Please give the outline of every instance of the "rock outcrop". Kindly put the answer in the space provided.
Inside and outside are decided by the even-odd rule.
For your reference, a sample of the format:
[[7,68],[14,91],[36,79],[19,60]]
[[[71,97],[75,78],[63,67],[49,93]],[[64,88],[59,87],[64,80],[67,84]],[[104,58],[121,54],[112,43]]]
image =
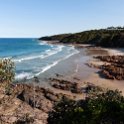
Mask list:
[[80,86],[77,82],[71,82],[66,80],[54,78],[50,78],[49,80],[51,81],[51,85],[55,88],[63,90],[71,91],[73,93],[82,93],[82,90]]
[[52,85],[52,87],[50,88],[46,88],[38,86],[36,86],[32,84],[24,84],[20,83],[20,84],[11,85],[9,89],[10,89],[9,94],[6,94],[3,89],[5,88],[0,87],[0,123],[3,124],[47,124],[48,113],[53,109],[53,105],[54,105],[62,99],[65,98],[73,99],[74,100],[78,100],[83,98],[83,94],[87,93],[96,86],[92,85],[94,84],[89,83],[86,85],[85,83],[84,87],[81,87],[78,83],[55,78],[51,78],[49,79]]
[[10,87],[10,91],[9,95],[5,94],[1,88],[0,89],[0,122],[3,124],[18,124],[22,123],[25,124],[29,123],[34,124],[46,124],[47,122],[48,112],[52,110],[54,104],[60,100],[64,97],[70,97],[69,95],[62,93],[57,93],[52,90],[52,89],[35,86],[31,84],[18,84],[14,85],[11,85]]
[[104,74],[106,78],[112,79],[123,80],[124,80],[124,56],[99,56],[95,58],[99,59],[100,59],[100,60],[105,62],[105,64],[101,66],[100,67],[102,74]]

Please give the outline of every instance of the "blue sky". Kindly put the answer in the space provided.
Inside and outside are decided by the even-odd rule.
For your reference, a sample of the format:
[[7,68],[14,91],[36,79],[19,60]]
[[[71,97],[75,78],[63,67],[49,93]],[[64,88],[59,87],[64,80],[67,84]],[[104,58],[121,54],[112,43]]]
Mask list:
[[124,26],[124,0],[0,0],[0,37],[37,37],[50,35],[62,33],[69,33],[78,32],[86,30],[93,29],[104,28],[110,26]]

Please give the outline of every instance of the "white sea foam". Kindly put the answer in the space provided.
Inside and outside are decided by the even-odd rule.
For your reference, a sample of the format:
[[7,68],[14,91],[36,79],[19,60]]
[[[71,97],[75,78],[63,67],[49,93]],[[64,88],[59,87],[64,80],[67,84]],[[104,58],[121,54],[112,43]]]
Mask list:
[[15,79],[18,80],[26,78],[27,80],[29,77],[33,77],[31,76],[32,74],[31,73],[23,72],[15,76]]
[[[79,51],[74,49],[72,46],[69,50],[68,48],[68,55],[60,59],[55,61],[52,63],[41,68],[41,71],[37,72],[39,73],[34,74],[23,72],[22,73],[17,75],[16,78],[17,79],[21,79],[25,78],[30,79],[34,77],[35,76],[37,76],[45,72],[55,66],[60,62],[67,59],[72,56],[79,53]],[[50,50],[48,50],[46,51],[51,53],[47,54],[47,56],[49,55],[55,54],[55,51],[52,51],[52,54]],[[60,52],[64,46],[60,46],[57,48]],[[43,57],[46,57],[46,56],[42,56],[42,57],[40,55],[41,59]]]
[[40,40],[39,45],[49,45],[50,47],[54,47],[54,45],[50,44],[49,44],[45,41],[41,41]]
[[18,59],[14,59],[14,62],[20,62],[24,61],[31,60],[41,57],[41,55],[37,55],[33,56],[25,57]]
[[42,69],[43,70],[38,73],[34,75],[37,76],[43,73],[51,68],[56,65],[61,61],[59,60],[54,62],[53,63],[42,68]]
[[24,61],[31,60],[39,58],[43,59],[58,53],[59,52],[61,52],[64,46],[60,45],[62,46],[59,46],[56,48],[50,50],[50,49],[45,51],[45,52],[40,55],[37,55],[25,57],[18,59],[14,59],[14,62],[20,62]]
[[38,73],[34,75],[37,76],[43,73],[56,65],[60,62],[67,59],[72,56],[79,53],[79,51],[78,50],[74,50],[76,51],[72,53],[63,58],[56,61],[51,64],[46,66],[41,69],[43,70]]
[[61,52],[64,46],[60,46],[55,49],[51,50],[47,50],[47,54],[40,55],[42,56],[39,58],[43,59],[56,54],[59,52]]
[[70,51],[73,53],[71,53],[64,58],[64,60],[67,59],[72,56],[79,53],[78,49],[77,51],[76,49],[75,52]]
[[47,45],[47,42],[43,41],[38,43],[40,44],[38,45]]

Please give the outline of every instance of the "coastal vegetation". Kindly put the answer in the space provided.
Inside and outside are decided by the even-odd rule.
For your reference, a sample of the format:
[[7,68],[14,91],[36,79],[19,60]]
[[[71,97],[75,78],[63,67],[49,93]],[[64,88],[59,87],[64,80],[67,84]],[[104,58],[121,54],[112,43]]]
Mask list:
[[78,33],[68,34],[64,34],[51,36],[43,37],[39,38],[39,40],[54,41],[60,41],[58,42],[63,43],[80,44],[90,44],[98,46],[107,47],[124,47],[124,27],[109,27],[106,29],[92,30],[80,32]]
[[75,101],[67,99],[68,98],[63,98],[59,103],[55,105],[53,111],[52,110],[49,114],[48,123],[51,124],[90,124],[123,124],[124,122],[124,98],[118,90],[112,91],[114,90],[109,90],[97,92],[99,91],[97,89],[94,93],[94,91],[88,94],[90,95],[84,100]]
[[13,62],[9,59],[0,59],[0,87],[4,87],[6,89],[4,89],[7,95],[8,94],[10,93],[10,84],[12,84],[13,80],[14,82],[15,74],[15,69],[14,62]]

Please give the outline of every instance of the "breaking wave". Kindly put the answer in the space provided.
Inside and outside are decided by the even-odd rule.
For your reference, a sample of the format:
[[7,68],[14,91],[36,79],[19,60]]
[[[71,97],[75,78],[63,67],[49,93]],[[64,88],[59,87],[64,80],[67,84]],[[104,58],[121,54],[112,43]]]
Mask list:
[[67,59],[72,56],[79,53],[79,52],[80,51],[76,50],[72,52],[70,51],[75,48],[70,48],[69,50],[71,53],[66,56],[65,57],[55,61],[41,68],[41,72],[40,70],[39,72],[34,74],[25,72],[23,72],[16,76],[16,79],[25,79],[23,78],[29,79],[34,78],[32,77],[37,76],[45,72],[55,66],[60,62]]
[[58,46],[57,48],[49,49],[39,55],[34,55],[26,57],[28,56],[26,56],[22,58],[17,59],[13,59],[14,62],[20,62],[29,60],[38,59],[38,58],[43,59],[56,54],[59,52],[61,52],[64,46]]

